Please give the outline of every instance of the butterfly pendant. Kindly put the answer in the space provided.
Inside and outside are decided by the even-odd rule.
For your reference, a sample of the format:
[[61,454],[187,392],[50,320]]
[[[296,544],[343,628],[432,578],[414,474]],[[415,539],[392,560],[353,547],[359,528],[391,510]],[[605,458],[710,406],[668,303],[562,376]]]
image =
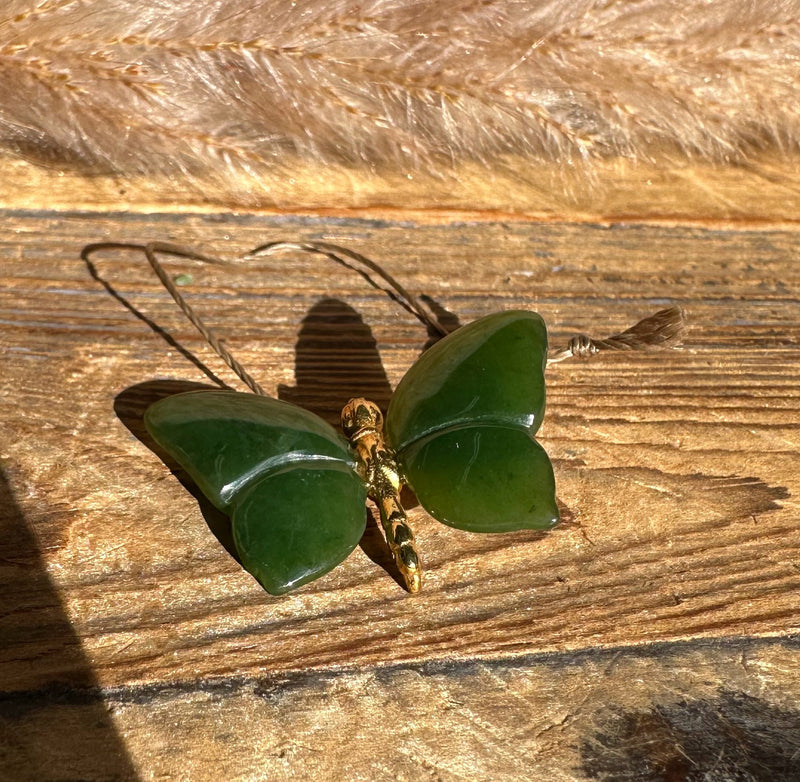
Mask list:
[[522,529],[548,529],[559,521],[552,464],[535,437],[545,410],[544,370],[547,362],[547,330],[540,315],[526,311],[507,311],[486,316],[449,334],[424,353],[404,376],[393,395],[383,425],[381,411],[368,400],[351,400],[343,412],[343,428],[350,441],[319,417],[294,405],[257,394],[218,390],[188,392],[163,399],[146,410],[145,423],[154,440],[182,466],[213,505],[230,517],[234,541],[242,564],[270,594],[280,595],[318,578],[342,562],[358,544],[366,528],[366,497],[376,502],[390,549],[409,591],[419,591],[422,574],[411,531],[398,497],[402,483],[411,487],[424,509],[440,522],[469,532],[503,532]]

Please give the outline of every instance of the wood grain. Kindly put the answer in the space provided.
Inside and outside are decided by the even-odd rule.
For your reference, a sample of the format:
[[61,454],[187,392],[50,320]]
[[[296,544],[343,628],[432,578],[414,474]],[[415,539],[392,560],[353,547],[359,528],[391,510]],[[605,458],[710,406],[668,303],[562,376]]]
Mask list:
[[[786,638],[800,630],[800,542],[797,476],[800,312],[797,234],[793,227],[712,227],[624,223],[461,222],[247,215],[114,214],[7,211],[0,247],[0,308],[2,467],[8,481],[3,517],[1,691],[6,704],[32,703],[24,734],[30,742],[65,709],[76,718],[125,737],[84,778],[220,778],[282,778],[294,771],[334,779],[337,767],[380,778],[463,778],[467,770],[447,764],[464,748],[437,745],[437,731],[413,738],[422,724],[447,732],[446,703],[477,709],[470,729],[487,733],[486,775],[511,779],[523,769],[545,769],[544,778],[581,778],[562,753],[551,776],[543,757],[548,743],[531,726],[529,763],[504,753],[515,725],[494,723],[477,708],[479,693],[509,693],[528,716],[550,698],[546,658],[540,672],[529,656],[611,650],[632,661],[639,645],[741,636]],[[276,238],[333,240],[380,261],[412,291],[425,294],[464,322],[500,308],[533,307],[546,318],[555,345],[581,330],[603,337],[672,302],[685,307],[691,325],[682,351],[609,355],[548,369],[548,409],[541,440],[555,462],[559,499],[575,520],[550,533],[479,536],[445,528],[416,508],[411,514],[428,573],[424,592],[411,599],[397,586],[369,534],[343,566],[286,598],[268,597],[226,551],[224,528],[151,450],[140,421],[147,403],[186,384],[213,382],[181,349],[227,382],[236,385],[134,254],[107,254],[97,265],[116,291],[176,340],[173,346],[91,279],[78,254],[85,243],[101,240],[169,240],[229,255]],[[308,257],[286,256],[219,269],[191,267],[194,282],[186,291],[267,390],[331,417],[348,396],[370,394],[382,402],[427,341],[423,327],[361,279]],[[387,699],[408,699],[403,724],[418,752],[399,742],[386,761],[370,761],[380,734],[358,731],[368,746],[352,763],[332,749],[347,726],[371,723]],[[267,720],[259,681],[330,674],[341,677],[341,700],[331,678]],[[420,665],[478,665],[471,685],[433,695]],[[759,651],[773,660],[772,693],[798,691],[789,660],[795,649],[766,643]],[[241,752],[256,720],[276,766],[264,777]],[[565,690],[552,694],[551,735],[569,724]],[[703,661],[682,685],[685,691],[719,660],[704,646]],[[165,753],[191,745],[193,730],[199,742],[182,769]],[[481,672],[501,663],[510,666],[501,681]],[[327,737],[300,747],[291,736],[321,736]],[[117,697],[122,703],[110,717],[102,704]],[[518,677],[537,682],[522,696]],[[76,704],[74,692],[96,693]],[[623,693],[630,669],[615,684]]]
[[[716,781],[737,778],[794,782],[799,773],[797,642],[729,640],[725,643],[678,643],[635,649],[532,655],[498,661],[475,660],[259,677],[238,676],[219,680],[127,686],[85,693],[40,691],[9,696],[0,715],[0,725],[11,748],[4,764],[8,779],[175,779],[196,781],[237,780],[434,780],[441,782],[488,779],[510,782],[533,778],[559,781],[655,779],[659,770],[671,770],[673,779],[704,778]],[[112,752],[116,740],[96,717],[105,709],[126,742],[124,755]]]

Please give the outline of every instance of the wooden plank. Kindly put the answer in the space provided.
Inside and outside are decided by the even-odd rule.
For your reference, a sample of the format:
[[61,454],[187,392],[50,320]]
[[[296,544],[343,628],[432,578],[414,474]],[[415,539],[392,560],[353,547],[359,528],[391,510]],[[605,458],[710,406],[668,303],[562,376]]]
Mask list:
[[[0,710],[0,743],[6,743],[4,778],[25,782],[47,779],[177,779],[195,782],[314,779],[333,782],[344,779],[441,781],[546,779],[554,782],[582,780],[728,779],[745,778],[792,782],[800,776],[798,642],[739,640],[723,643],[675,643],[644,648],[526,656],[498,661],[452,661],[349,671],[333,671],[126,686],[86,692],[37,691],[7,696]],[[106,710],[126,744],[120,753],[119,740],[97,716]]]
[[[5,248],[3,307],[5,355],[15,357],[3,379],[3,419],[10,423],[3,457],[14,493],[102,684],[329,667],[604,646],[713,635],[778,634],[797,629],[798,545],[796,506],[798,310],[792,231],[710,231],[693,228],[504,224],[415,226],[355,221],[183,219],[19,216],[24,243],[12,232]],[[77,257],[82,244],[112,232],[119,239],[165,236],[211,250],[221,232],[231,236],[224,249],[241,249],[273,237],[329,237],[383,260],[411,289],[430,293],[466,321],[499,308],[533,306],[545,316],[557,344],[576,328],[616,331],[668,301],[685,305],[692,325],[685,350],[662,354],[623,354],[550,370],[548,415],[541,439],[556,462],[560,498],[581,523],[547,534],[472,535],[445,528],[417,509],[413,514],[427,569],[426,591],[412,600],[360,548],[335,572],[287,598],[269,598],[219,545],[193,498],[125,424],[141,437],[141,410],[164,389],[152,379],[209,380],[94,283]],[[279,258],[273,264],[197,272],[196,299],[267,388],[315,406],[320,382],[333,404],[317,408],[330,415],[348,395],[371,390],[383,401],[392,385],[426,342],[420,326],[367,286],[310,258]],[[130,254],[103,267],[119,288],[201,360],[227,375],[135,256]],[[302,346],[297,361],[306,374],[298,391],[291,377],[297,332],[322,297],[347,298],[352,311],[339,304],[333,342]],[[31,687],[57,673],[48,667],[49,652],[38,642],[16,657],[18,686]],[[349,360],[345,337],[356,327],[362,338]]]
[[[688,714],[764,713],[776,732],[797,697],[796,646],[784,640],[705,642],[739,636],[787,638],[798,631],[800,570],[797,500],[799,284],[796,231],[790,227],[708,227],[672,225],[433,221],[242,215],[111,214],[8,211],[0,249],[0,292],[2,520],[0,588],[0,779],[234,779],[348,776],[460,779],[481,768],[491,778],[602,779],[609,754],[635,765],[624,726],[648,723],[659,737]],[[166,239],[229,255],[277,238],[334,240],[379,260],[412,291],[425,293],[465,322],[499,308],[530,307],[544,314],[555,345],[577,332],[612,333],[670,302],[685,306],[691,325],[683,350],[660,354],[618,354],[548,369],[548,409],[541,440],[555,461],[559,497],[576,521],[548,534],[470,535],[437,524],[418,509],[411,512],[429,576],[422,594],[411,599],[388,575],[372,536],[337,570],[289,597],[269,598],[226,552],[219,525],[143,442],[141,414],[147,403],[180,385],[212,382],[204,372],[92,281],[78,255],[84,243],[106,240]],[[423,328],[361,279],[306,256],[286,256],[217,270],[196,266],[187,292],[267,389],[332,418],[345,398],[366,392],[382,402],[427,341]],[[235,383],[134,254],[109,254],[97,262],[105,278],[213,373]]]

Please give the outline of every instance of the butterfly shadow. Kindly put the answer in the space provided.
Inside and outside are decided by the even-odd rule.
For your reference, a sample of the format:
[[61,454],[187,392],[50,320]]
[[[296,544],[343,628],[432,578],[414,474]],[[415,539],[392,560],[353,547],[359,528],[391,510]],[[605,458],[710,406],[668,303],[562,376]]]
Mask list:
[[164,463],[183,486],[197,501],[202,514],[209,528],[220,543],[235,560],[241,564],[235,547],[229,518],[215,507],[205,496],[181,466],[157,444],[145,427],[144,420],[145,411],[155,402],[175,394],[198,390],[219,390],[219,387],[196,382],[176,380],[154,380],[140,383],[125,389],[115,398],[114,409],[117,416],[130,432]]

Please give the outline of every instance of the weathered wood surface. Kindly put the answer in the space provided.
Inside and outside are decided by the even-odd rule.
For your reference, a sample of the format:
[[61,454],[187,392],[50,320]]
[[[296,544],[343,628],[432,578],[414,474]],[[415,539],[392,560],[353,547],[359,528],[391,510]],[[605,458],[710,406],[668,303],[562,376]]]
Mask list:
[[[800,693],[793,636],[800,630],[800,533],[797,507],[798,377],[800,321],[796,228],[503,222],[417,222],[380,219],[7,212],[0,251],[0,315],[3,506],[0,688],[6,741],[0,760],[0,779],[283,779],[288,777],[394,779],[638,778],[604,766],[603,747],[619,755],[627,714],[674,738],[677,728],[653,704],[687,704],[688,712],[764,714],[773,732],[798,716],[789,709]],[[213,381],[91,279],[78,254],[85,243],[101,240],[169,240],[229,255],[277,238],[333,240],[378,259],[412,291],[425,293],[464,322],[500,308],[532,307],[545,316],[555,345],[577,332],[612,333],[670,302],[684,305],[691,325],[682,351],[611,355],[548,369],[548,411],[540,439],[554,459],[559,497],[576,521],[550,533],[477,536],[450,530],[416,509],[411,513],[428,572],[424,592],[410,599],[387,572],[372,534],[339,569],[290,596],[267,596],[224,549],[224,530],[149,448],[140,417],[146,404],[184,384]],[[267,390],[331,417],[348,396],[366,394],[382,402],[427,341],[420,325],[356,276],[310,257],[286,256],[222,269],[194,267],[193,299]],[[221,378],[235,384],[134,253],[97,256],[98,269],[115,290]]]

